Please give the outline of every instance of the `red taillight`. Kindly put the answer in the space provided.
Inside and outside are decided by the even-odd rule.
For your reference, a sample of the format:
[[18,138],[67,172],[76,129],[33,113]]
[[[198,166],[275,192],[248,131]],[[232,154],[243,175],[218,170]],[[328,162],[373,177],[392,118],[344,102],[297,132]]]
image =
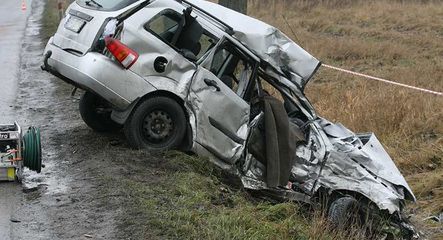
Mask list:
[[107,48],[116,59],[118,61],[122,64],[124,68],[129,69],[137,60],[139,56],[139,54],[122,43],[118,40],[111,37],[106,37],[105,39],[105,43]]

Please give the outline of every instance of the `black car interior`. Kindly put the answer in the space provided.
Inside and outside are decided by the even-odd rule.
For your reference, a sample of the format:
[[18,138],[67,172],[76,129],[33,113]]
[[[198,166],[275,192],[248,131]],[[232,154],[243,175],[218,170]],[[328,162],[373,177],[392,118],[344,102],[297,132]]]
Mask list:
[[196,19],[197,17],[191,16],[192,8],[189,7],[183,11],[183,15],[171,10],[166,10],[162,12],[152,20],[146,24],[145,29],[158,36],[162,40],[177,49],[183,56],[192,61],[196,61],[202,54],[202,50],[206,52],[214,46],[214,44],[210,42],[206,43],[202,46],[203,41],[209,41],[213,38],[210,33],[207,32]]

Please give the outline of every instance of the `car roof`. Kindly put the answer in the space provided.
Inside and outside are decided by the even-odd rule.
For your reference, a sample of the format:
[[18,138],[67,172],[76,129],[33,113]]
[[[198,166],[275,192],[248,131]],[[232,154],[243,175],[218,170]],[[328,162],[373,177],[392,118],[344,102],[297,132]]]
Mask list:
[[192,6],[197,14],[201,16],[206,20],[211,20],[212,24],[220,29],[224,28],[225,34],[230,35],[237,40],[264,62],[273,67],[279,74],[283,75],[302,89],[314,74],[321,64],[318,60],[293,41],[278,29],[257,19],[253,18],[211,2],[203,0],[154,0],[152,6],[160,6],[177,10]]
[[203,0],[189,0],[184,2],[188,2],[204,10],[209,13],[217,19],[223,19],[223,22],[233,28],[234,34],[232,35],[255,54],[262,60],[268,63],[276,69],[279,70],[283,69],[291,73],[291,81],[296,82],[299,86],[308,81],[316,71],[321,64],[318,60],[293,41],[278,29],[257,19],[245,15],[211,2]]

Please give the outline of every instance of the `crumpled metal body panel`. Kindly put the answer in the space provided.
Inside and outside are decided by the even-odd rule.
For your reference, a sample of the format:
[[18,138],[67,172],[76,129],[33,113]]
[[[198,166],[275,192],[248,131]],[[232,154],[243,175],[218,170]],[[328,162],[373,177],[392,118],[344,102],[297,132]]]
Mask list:
[[[299,86],[295,85],[297,84],[288,79],[284,77],[273,69],[268,69],[266,70],[266,74],[271,77],[290,90],[294,94],[288,94],[287,97],[291,99],[300,109],[300,110],[309,120],[313,120],[317,119],[317,115],[314,108],[302,91]],[[284,92],[287,90],[283,89],[279,89]]]
[[416,199],[410,187],[399,170],[395,164],[374,134],[371,134],[368,142],[362,147],[361,151],[354,150],[347,155],[366,167],[370,171],[375,175],[397,186],[403,187],[408,191],[404,192],[409,194],[409,199],[415,201]]
[[292,176],[297,182],[302,184],[301,188],[306,192],[311,192],[314,187],[315,187],[317,180],[320,176],[323,164],[328,154],[330,145],[326,144],[323,137],[321,131],[316,124],[312,123],[309,127],[310,128],[307,139],[305,144],[298,145],[295,153],[296,157],[291,171]]
[[408,199],[415,201],[415,198],[408,184],[396,166],[374,134],[356,135],[340,124],[334,124],[324,119],[319,119],[317,122],[326,134],[332,146],[332,149],[319,178],[317,189],[321,186],[331,190],[345,190],[357,192],[365,196],[378,205],[380,209],[386,209],[391,213],[399,211],[399,202]]
[[200,0],[190,0],[188,1],[196,5],[220,19],[233,28],[235,33],[234,37],[244,44],[248,48],[263,60],[279,70],[283,68],[291,73],[291,81],[295,82],[303,89],[307,82],[316,71],[320,64],[320,62],[293,41],[278,29],[263,22],[219,5],[208,1]]
[[322,186],[332,191],[350,191],[359,193],[366,197],[376,204],[380,209],[387,210],[391,213],[398,212],[400,211],[400,201],[404,200],[404,196],[397,192],[395,188],[391,187],[371,174],[361,165],[353,161],[347,154],[338,152],[333,152],[330,156],[321,173],[317,187],[318,188]]
[[[160,39],[151,32],[145,29],[146,24],[157,15],[167,10],[179,13],[185,8],[179,2],[168,0],[170,1],[156,1],[137,12],[125,21],[123,30],[120,36],[121,41],[139,54],[137,61],[130,70],[142,77],[146,82],[155,87],[155,91],[161,90],[175,95],[182,99],[185,103],[194,141],[193,150],[198,153],[204,153],[201,155],[211,156],[218,161],[222,160],[218,165],[226,168],[223,163],[231,164],[241,157],[248,130],[247,126],[249,121],[249,104],[236,94],[211,72],[184,57],[181,53]],[[156,71],[154,67],[155,60],[160,57],[166,59],[167,63],[163,72]],[[209,86],[204,82],[209,79],[216,82],[221,90],[217,91],[214,87]],[[213,29],[206,29],[214,35],[221,38],[223,34]],[[196,18],[202,26],[207,26],[208,22],[203,18]],[[230,117],[225,116],[229,111]],[[142,95],[133,97],[144,97]],[[211,57],[204,58],[210,60]]]
[[[243,151],[248,131],[249,115],[250,108],[248,103],[247,103],[219,80],[216,76],[204,68],[199,67],[191,85],[190,94],[187,100],[189,106],[196,118],[196,137],[194,140],[227,163],[233,163],[239,158]],[[212,87],[205,84],[205,79],[216,81],[220,89],[219,91]],[[222,130],[216,123],[218,122],[223,126]],[[237,141],[232,141],[233,136]],[[226,114],[230,114],[228,118]]]
[[[291,175],[303,193],[313,195],[321,188],[327,190],[331,193],[336,191],[341,192],[353,192],[361,194],[377,205],[380,209],[385,210],[392,214],[401,211],[401,203],[406,199],[415,201],[415,197],[401,174],[374,134],[357,135],[340,124],[334,124],[324,119],[319,119],[309,125],[310,130],[306,142],[298,146],[295,153],[296,157],[292,166]],[[242,181],[246,189],[263,190],[269,189],[265,183],[266,167],[255,159],[251,154],[247,154],[243,171]],[[253,127],[253,122],[250,127]]]

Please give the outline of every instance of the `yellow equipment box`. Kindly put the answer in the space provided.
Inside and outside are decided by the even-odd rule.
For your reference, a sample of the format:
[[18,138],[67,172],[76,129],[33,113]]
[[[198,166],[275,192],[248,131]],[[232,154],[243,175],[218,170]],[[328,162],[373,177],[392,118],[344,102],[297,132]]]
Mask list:
[[40,132],[38,128],[30,127],[24,136],[22,133],[21,127],[16,123],[8,125],[0,125],[0,181],[21,181],[23,177],[23,171],[24,167],[28,167],[32,171],[40,172],[42,167],[41,160]]

